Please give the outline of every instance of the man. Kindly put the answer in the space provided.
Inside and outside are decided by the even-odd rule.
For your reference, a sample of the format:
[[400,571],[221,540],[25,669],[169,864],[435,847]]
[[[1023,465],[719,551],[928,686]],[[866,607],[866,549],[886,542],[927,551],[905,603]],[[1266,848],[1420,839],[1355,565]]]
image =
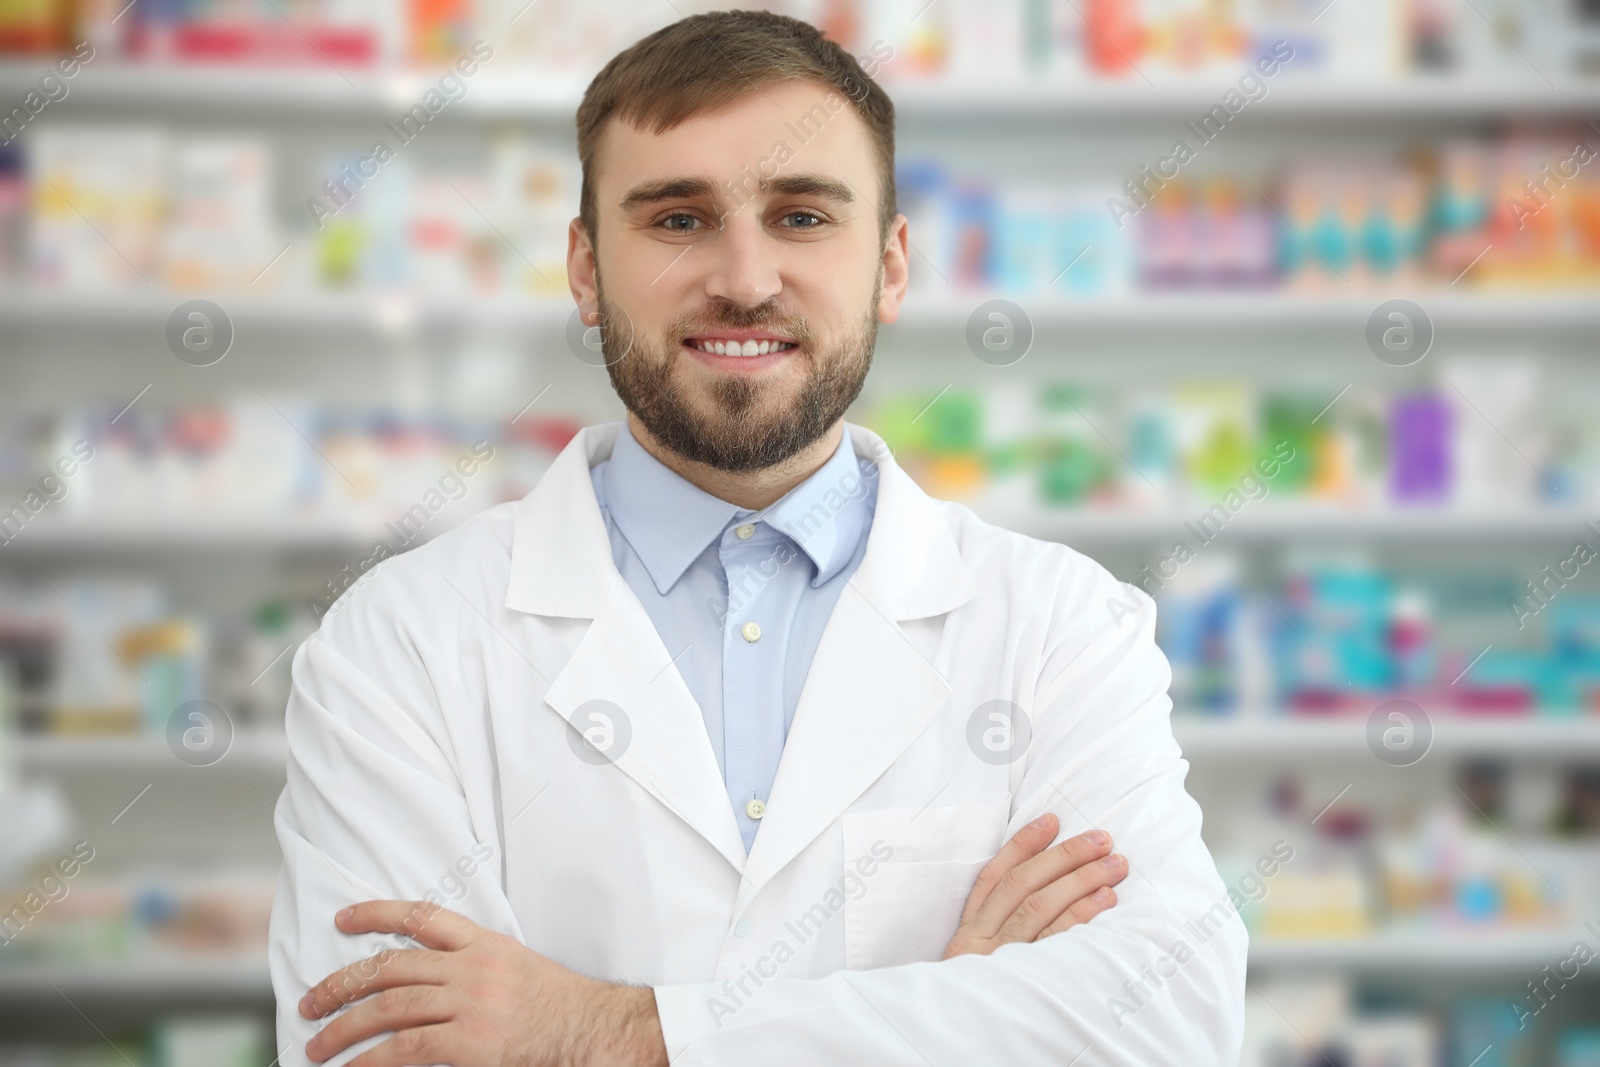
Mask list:
[[283,1062],[398,1064],[1222,1064],[1238,1057],[1245,940],[1207,850],[1169,725],[1168,665],[1153,641],[1154,604],[1072,549],[1004,531],[920,492],[873,433],[842,419],[869,367],[878,322],[895,322],[908,284],[908,230],[894,206],[892,105],[852,59],[806,24],[757,12],[725,12],[682,19],[617,56],[593,81],[577,114],[584,194],[569,240],[569,279],[585,323],[599,324],[610,377],[628,418],[580,432],[531,493],[378,568],[295,654],[288,720],[291,765],[277,825],[285,860],[272,920],[270,953]]

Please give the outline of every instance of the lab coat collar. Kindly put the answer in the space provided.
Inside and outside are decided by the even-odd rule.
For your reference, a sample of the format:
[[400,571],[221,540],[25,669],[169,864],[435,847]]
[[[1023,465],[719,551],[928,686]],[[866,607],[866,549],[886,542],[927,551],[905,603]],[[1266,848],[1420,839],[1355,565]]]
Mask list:
[[570,723],[584,723],[602,700],[627,715],[628,742],[613,764],[676,813],[744,874],[738,907],[839,817],[890,766],[932,720],[951,692],[949,684],[915,647],[897,623],[940,615],[968,601],[976,592],[942,505],[926,495],[896,463],[882,439],[861,425],[844,424],[856,453],[876,463],[877,503],[865,553],[826,624],[800,697],[759,833],[747,856],[698,707],[643,606],[613,564],[606,528],[595,497],[589,468],[611,455],[621,423],[587,426],[562,450],[533,491],[517,505],[506,607],[531,614],[594,620],[546,691],[545,704]]

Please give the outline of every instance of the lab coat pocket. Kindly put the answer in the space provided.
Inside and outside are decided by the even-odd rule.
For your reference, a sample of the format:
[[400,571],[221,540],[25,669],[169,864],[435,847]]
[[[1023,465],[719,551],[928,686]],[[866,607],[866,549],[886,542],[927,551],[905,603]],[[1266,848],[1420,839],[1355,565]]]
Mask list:
[[979,872],[1001,847],[1009,814],[1009,800],[925,808],[882,809],[843,815],[845,869],[860,876],[865,889],[845,900],[845,968],[870,969],[909,962],[940,959],[959,923],[962,908]]

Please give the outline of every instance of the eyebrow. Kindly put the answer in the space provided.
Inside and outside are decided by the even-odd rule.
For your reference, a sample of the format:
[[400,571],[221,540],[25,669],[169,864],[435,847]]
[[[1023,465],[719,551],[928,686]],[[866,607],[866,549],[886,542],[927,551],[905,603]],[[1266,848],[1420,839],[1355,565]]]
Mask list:
[[[717,197],[721,190],[717,184],[705,178],[680,177],[648,181],[636,186],[622,198],[621,207],[625,211],[665,201]],[[844,182],[818,174],[794,174],[759,179],[756,191],[766,195],[817,196],[842,205],[853,203],[855,198],[849,186]]]

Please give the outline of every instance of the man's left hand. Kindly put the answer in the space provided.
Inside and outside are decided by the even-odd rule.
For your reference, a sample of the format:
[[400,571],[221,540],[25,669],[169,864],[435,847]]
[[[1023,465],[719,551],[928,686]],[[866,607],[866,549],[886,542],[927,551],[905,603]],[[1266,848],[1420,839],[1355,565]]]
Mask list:
[[335,916],[337,928],[348,935],[375,932],[405,934],[426,947],[418,949],[389,949],[329,975],[306,993],[299,1006],[302,1017],[319,1019],[358,999],[362,1000],[327,1024],[306,1046],[306,1055],[319,1064],[361,1040],[389,1031],[394,1035],[350,1061],[349,1067],[449,1064],[453,1067],[665,1067],[668,1061],[651,988],[601,982],[581,975],[537,953],[512,938],[481,927],[462,916],[429,902],[378,900],[356,904]]

